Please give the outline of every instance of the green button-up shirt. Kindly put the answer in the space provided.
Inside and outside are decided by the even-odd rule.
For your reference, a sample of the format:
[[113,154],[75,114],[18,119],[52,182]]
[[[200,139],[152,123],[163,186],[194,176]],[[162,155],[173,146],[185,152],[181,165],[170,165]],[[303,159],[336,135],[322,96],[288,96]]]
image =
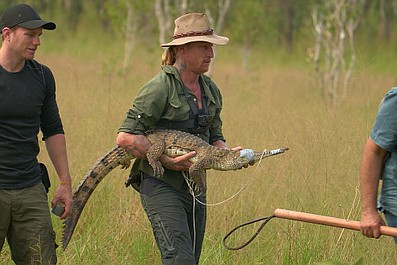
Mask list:
[[[157,128],[157,124],[159,120],[180,121],[184,121],[189,120],[190,107],[183,90],[183,83],[176,68],[172,66],[162,66],[162,70],[152,79],[143,86],[138,93],[133,103],[133,105],[128,111],[125,118],[118,131],[134,134],[142,134],[149,130]],[[208,114],[212,117],[212,123],[207,133],[197,135],[201,138],[211,144],[219,140],[225,141],[222,132],[222,122],[220,115],[222,108],[222,97],[218,88],[215,84],[208,76],[199,75],[199,84],[203,88],[206,100]],[[163,180],[179,190],[184,182],[181,172],[165,169]],[[153,170],[146,160],[136,159],[132,168],[131,174],[137,174],[140,170],[150,175],[153,175]],[[189,89],[186,90],[195,98],[194,93]],[[197,105],[197,98],[195,102]]]

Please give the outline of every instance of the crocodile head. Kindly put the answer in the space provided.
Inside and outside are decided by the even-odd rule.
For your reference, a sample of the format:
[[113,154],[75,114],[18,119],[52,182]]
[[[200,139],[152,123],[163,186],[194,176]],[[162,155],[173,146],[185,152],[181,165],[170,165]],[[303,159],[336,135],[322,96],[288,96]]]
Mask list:
[[266,149],[261,152],[256,151],[251,149],[246,149],[240,150],[240,157],[237,159],[241,162],[249,163],[251,165],[255,164],[255,163],[264,158],[275,155],[283,153],[288,150],[288,147],[284,147],[282,148],[271,150],[266,150]]

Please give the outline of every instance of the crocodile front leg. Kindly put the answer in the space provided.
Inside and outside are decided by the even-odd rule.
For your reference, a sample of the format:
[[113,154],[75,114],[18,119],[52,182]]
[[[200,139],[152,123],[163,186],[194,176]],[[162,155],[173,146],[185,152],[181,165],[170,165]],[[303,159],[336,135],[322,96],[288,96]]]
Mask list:
[[162,139],[158,137],[152,136],[154,135],[149,135],[148,138],[151,144],[151,146],[148,151],[146,156],[149,163],[152,168],[153,168],[154,176],[159,178],[163,176],[164,170],[163,166],[159,160],[160,157],[163,153],[165,149],[166,145],[165,141]]

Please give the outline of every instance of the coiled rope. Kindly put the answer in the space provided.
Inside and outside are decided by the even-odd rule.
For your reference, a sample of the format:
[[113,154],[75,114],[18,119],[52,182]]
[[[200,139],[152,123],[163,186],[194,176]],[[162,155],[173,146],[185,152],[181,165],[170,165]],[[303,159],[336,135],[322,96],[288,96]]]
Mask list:
[[[245,247],[251,243],[257,236],[265,225],[273,218],[277,216],[273,215],[272,215],[270,216],[261,218],[250,221],[242,224],[238,226],[233,229],[228,233],[227,233],[222,242],[225,248],[229,250],[239,250]],[[226,242],[227,238],[231,235],[237,230],[241,228],[261,221],[264,221],[259,227],[255,233],[245,242],[239,246],[235,247],[231,247],[226,244]]]

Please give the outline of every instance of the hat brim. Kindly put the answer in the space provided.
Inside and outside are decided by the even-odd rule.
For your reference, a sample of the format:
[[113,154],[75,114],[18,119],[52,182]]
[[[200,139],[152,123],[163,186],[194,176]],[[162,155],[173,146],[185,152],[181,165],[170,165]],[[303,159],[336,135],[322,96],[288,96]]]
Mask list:
[[186,37],[175,39],[169,43],[161,44],[161,47],[166,47],[183,45],[192,42],[207,42],[211,43],[215,45],[225,45],[229,42],[229,38],[221,36],[215,35],[205,35],[203,36],[196,36]]
[[18,26],[28,29],[36,29],[41,27],[44,29],[49,30],[53,30],[56,28],[56,24],[52,22],[41,20],[30,20],[32,21],[22,22],[24,23],[19,23]]

